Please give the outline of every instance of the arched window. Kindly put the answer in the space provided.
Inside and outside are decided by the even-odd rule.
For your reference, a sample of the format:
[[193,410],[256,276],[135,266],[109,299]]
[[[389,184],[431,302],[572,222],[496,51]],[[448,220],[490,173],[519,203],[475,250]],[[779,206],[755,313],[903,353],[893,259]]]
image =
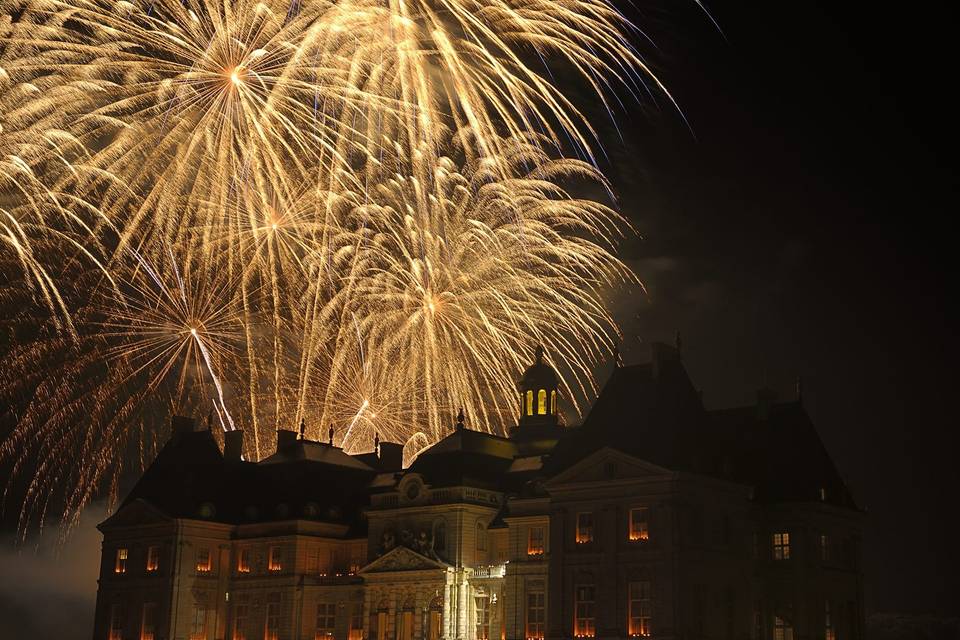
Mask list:
[[557,411],[556,400],[556,392],[554,389],[551,393],[551,407],[550,411],[551,415],[555,415]]
[[538,391],[538,414],[543,415],[547,414],[547,399],[546,390],[542,389]]
[[526,406],[527,404],[526,412],[528,416],[533,414],[533,391],[529,389],[526,393]]
[[487,549],[487,532],[486,528],[482,522],[478,521],[477,523],[476,536],[476,548],[477,552],[485,552]]

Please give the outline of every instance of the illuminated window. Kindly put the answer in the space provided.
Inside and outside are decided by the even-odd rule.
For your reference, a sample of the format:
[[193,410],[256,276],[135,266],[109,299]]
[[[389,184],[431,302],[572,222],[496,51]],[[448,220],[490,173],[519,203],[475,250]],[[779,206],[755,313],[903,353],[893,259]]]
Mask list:
[[821,558],[822,562],[826,563],[831,561],[831,552],[832,554],[830,536],[826,534],[821,534],[819,537],[819,545]]
[[529,528],[528,537],[528,545],[527,554],[531,556],[536,556],[543,555],[544,551],[544,537],[545,539],[544,527],[540,526],[534,526]]
[[333,637],[335,629],[336,607],[335,603],[319,603],[317,607],[315,640],[325,640]]
[[429,611],[429,618],[428,622],[429,626],[427,640],[439,640],[442,634],[442,617],[443,611],[441,598],[435,598],[431,603]]
[[650,636],[651,605],[651,589],[649,581],[629,582],[628,623],[628,632],[631,637]]
[[476,533],[476,550],[479,552],[487,550],[487,531],[482,522],[477,522]]
[[594,585],[578,585],[575,590],[575,603],[574,610],[575,614],[574,623],[574,636],[580,638],[587,637],[591,638],[595,636],[596,631],[595,622],[595,589]]
[[547,397],[546,390],[542,389],[538,391],[537,401],[538,407],[537,413],[540,415],[545,415],[547,411]]
[[551,405],[550,411],[551,415],[555,415],[557,411],[557,408],[556,404],[557,400],[556,396],[556,392],[554,389],[551,393]]
[[533,391],[529,389],[526,393],[526,414],[529,416],[533,415]]
[[644,507],[630,509],[629,530],[629,541],[645,541],[649,539],[648,518],[648,509]]
[[824,640],[836,640],[836,629],[835,629],[829,600],[825,600],[824,613]]
[[544,638],[545,624],[545,593],[541,590],[527,592],[526,620],[525,625],[525,635],[528,640],[541,640]]
[[575,542],[578,544],[584,544],[592,542],[594,538],[594,533],[593,514],[589,512],[577,513],[576,533]]
[[773,640],[793,640],[793,631],[792,624],[785,618],[778,615],[774,617],[774,627]]
[[108,634],[108,640],[122,640],[123,630],[123,612],[121,604],[112,604],[110,608],[110,620]]
[[141,625],[140,640],[155,640],[156,614],[156,603],[148,602],[143,605],[141,620]]
[[783,532],[779,533],[774,533],[772,537],[773,547],[773,560],[786,560],[790,559],[790,546],[789,533]]
[[363,633],[362,612],[363,614],[363,604],[359,602],[351,604],[348,634],[348,640],[361,640]]
[[212,568],[212,561],[210,549],[205,547],[198,548],[196,562],[196,571],[199,573],[209,573]]
[[281,604],[278,602],[269,602],[267,604],[264,631],[264,640],[279,640],[279,636],[281,613]]
[[489,640],[490,620],[490,603],[489,598],[485,595],[475,597],[475,604],[476,640]]
[[250,573],[251,570],[250,565],[250,551],[246,547],[239,550],[237,558],[237,573]]
[[128,549],[124,548],[118,548],[116,551],[114,572],[117,574],[122,574],[126,573],[128,556]]
[[268,565],[268,570],[272,572],[278,572],[282,570],[282,548],[278,546],[273,546],[269,548]]
[[247,640],[246,631],[249,613],[248,605],[237,605],[234,612],[232,640]]
[[160,547],[157,545],[152,545],[147,548],[146,570],[149,574],[158,571],[159,565],[159,561]]
[[398,634],[398,640],[412,640],[413,636],[414,616],[414,612],[411,608],[407,608],[400,612]]
[[193,610],[193,615],[191,623],[190,640],[207,640],[206,625],[206,609],[200,606],[195,606]]
[[377,640],[387,640],[387,618],[388,612],[385,610],[379,610],[376,615],[376,636]]

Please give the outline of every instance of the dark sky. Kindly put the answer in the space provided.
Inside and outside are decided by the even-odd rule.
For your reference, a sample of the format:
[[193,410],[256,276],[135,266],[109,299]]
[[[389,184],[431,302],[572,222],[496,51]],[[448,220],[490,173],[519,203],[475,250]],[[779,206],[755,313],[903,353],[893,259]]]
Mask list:
[[[890,13],[880,3],[717,0],[708,5],[725,38],[690,1],[662,0],[656,9],[645,3],[636,21],[646,26],[661,50],[650,59],[678,102],[691,127],[666,103],[618,114],[624,144],[604,130],[610,162],[602,167],[611,176],[622,207],[645,239],[629,243],[625,254],[649,287],[650,296],[618,301],[626,321],[625,359],[644,361],[650,340],[671,340],[679,328],[688,369],[711,408],[749,403],[764,383],[790,396],[797,375],[803,376],[805,401],[825,443],[868,517],[865,544],[868,610],[960,615],[960,549],[947,533],[957,482],[958,423],[950,400],[955,394],[957,347],[948,300],[949,205],[956,190],[952,141],[953,102],[947,99],[956,70],[949,68],[952,18],[932,5],[910,4]],[[59,602],[75,613],[73,628],[88,628],[82,619],[95,590],[96,533],[90,519],[61,560],[62,572],[56,579],[49,556],[16,555],[23,576],[35,576],[44,603]],[[0,613],[9,616],[20,607],[10,594],[0,598]],[[55,594],[63,575],[78,574],[65,593]],[[38,616],[37,625],[54,624]]]
[[947,96],[957,72],[950,67],[953,16],[926,4],[901,5],[892,13],[882,3],[715,0],[708,6],[727,39],[691,7],[674,1],[662,12],[642,11],[661,50],[654,62],[690,124],[692,133],[669,107],[624,118],[626,146],[610,145],[610,174],[626,211],[645,238],[629,250],[650,291],[649,299],[632,301],[634,319],[626,327],[628,361],[645,359],[644,340],[670,340],[679,328],[688,369],[711,407],[749,403],[765,383],[790,397],[797,374],[803,376],[805,401],[827,447],[868,516],[865,545],[868,610],[960,614],[960,551],[947,532],[958,486],[958,421],[950,399],[956,395],[957,341],[947,291],[950,250],[955,241],[947,226],[956,190],[952,136],[956,105]]

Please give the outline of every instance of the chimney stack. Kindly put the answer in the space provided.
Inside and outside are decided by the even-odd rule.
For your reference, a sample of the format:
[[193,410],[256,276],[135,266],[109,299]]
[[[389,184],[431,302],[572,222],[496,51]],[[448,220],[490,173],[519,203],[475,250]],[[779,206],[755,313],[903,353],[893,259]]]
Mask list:
[[239,429],[228,431],[224,435],[224,449],[223,453],[225,461],[238,462],[242,460],[243,444],[243,431]]
[[670,362],[680,362],[680,353],[676,347],[660,342],[653,342],[651,345],[651,352],[652,372],[654,379],[659,378],[665,363]]
[[297,439],[297,432],[291,430],[277,429],[277,445],[276,450],[279,452],[296,443]]
[[177,438],[184,434],[191,433],[195,430],[195,420],[191,417],[177,415],[171,417],[171,438]]
[[380,454],[380,468],[386,471],[399,471],[402,469],[403,457],[403,444],[388,442],[379,442]]

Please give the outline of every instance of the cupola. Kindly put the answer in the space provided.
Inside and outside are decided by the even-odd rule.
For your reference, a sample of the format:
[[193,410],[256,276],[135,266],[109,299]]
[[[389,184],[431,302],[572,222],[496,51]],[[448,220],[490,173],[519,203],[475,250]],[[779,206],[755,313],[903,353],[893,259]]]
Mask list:
[[520,409],[519,424],[521,428],[527,425],[558,425],[557,411],[559,379],[554,369],[544,361],[544,351],[542,347],[538,346],[535,353],[535,361],[525,372],[519,382],[520,402]]

